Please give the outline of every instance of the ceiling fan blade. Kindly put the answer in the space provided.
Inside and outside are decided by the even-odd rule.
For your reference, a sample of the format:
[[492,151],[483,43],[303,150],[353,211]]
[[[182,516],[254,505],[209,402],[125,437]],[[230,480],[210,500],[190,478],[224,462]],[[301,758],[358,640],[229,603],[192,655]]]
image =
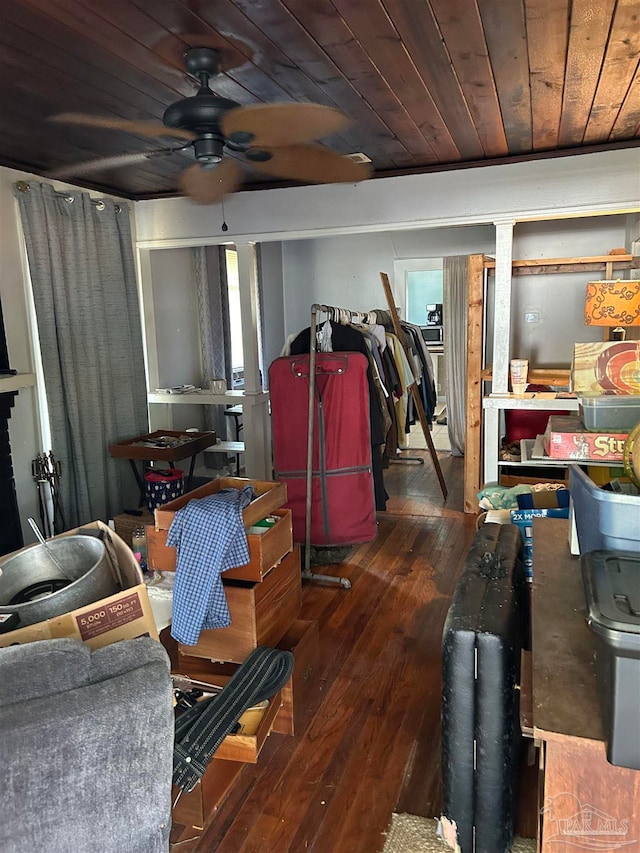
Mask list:
[[242,175],[241,168],[234,159],[225,159],[213,168],[203,168],[198,162],[185,170],[181,177],[181,187],[184,193],[193,201],[200,204],[213,204],[222,201],[225,196],[237,190],[242,182]]
[[225,136],[236,142],[249,142],[255,146],[268,148],[307,142],[339,132],[351,124],[351,120],[343,113],[331,107],[309,103],[283,103],[281,104],[260,104],[237,108],[229,111],[222,118],[221,127]]
[[367,165],[355,162],[349,158],[335,153],[319,146],[297,145],[289,145],[270,150],[272,158],[262,162],[251,159],[251,148],[245,155],[250,165],[258,170],[281,178],[297,180],[303,182],[327,183],[348,182],[356,182],[364,180],[370,176],[370,170]]
[[180,128],[169,128],[159,121],[153,120],[133,121],[115,118],[75,113],[63,113],[49,117],[52,122],[75,124],[99,128],[122,130],[129,133],[154,137],[173,137],[191,141],[196,138],[194,134]]
[[149,159],[167,156],[184,149],[180,148],[170,149],[161,149],[145,152],[140,152],[101,158],[65,166],[48,172],[47,177],[54,179],[63,179],[69,177],[74,177],[100,170],[116,168],[133,164]]

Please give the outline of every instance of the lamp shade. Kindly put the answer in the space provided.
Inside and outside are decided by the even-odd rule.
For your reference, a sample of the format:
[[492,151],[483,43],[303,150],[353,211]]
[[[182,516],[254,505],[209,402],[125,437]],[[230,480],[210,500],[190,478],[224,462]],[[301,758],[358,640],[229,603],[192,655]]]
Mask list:
[[640,325],[640,280],[619,280],[603,280],[588,283],[586,291],[585,314],[585,325],[610,326],[633,326]]

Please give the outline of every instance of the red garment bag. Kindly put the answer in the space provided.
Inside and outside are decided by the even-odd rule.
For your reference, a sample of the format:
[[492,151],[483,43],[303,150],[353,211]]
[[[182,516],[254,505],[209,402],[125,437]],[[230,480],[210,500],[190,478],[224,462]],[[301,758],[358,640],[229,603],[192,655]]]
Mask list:
[[[359,352],[317,353],[315,367],[311,524],[311,544],[329,546],[363,543],[374,540],[377,532],[371,458],[367,358]],[[310,356],[306,354],[275,359],[269,370],[275,477],[287,484],[287,506],[292,510],[294,541],[305,543],[307,455]]]

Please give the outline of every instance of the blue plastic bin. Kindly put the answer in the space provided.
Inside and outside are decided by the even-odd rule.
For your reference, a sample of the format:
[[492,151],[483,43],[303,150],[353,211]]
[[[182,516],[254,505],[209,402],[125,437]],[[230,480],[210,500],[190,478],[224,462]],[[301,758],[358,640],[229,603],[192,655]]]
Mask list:
[[596,550],[624,550],[640,553],[640,496],[630,495],[611,492],[599,488],[581,468],[575,465],[570,467],[569,478],[569,488],[573,505],[579,547],[581,555]]

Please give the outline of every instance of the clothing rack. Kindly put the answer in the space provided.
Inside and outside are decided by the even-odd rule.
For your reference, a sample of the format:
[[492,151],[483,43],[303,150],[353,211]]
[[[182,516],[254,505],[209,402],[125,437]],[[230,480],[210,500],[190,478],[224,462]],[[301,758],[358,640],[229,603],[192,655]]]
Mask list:
[[359,312],[348,309],[328,305],[314,304],[311,310],[328,314],[330,319],[335,322],[341,322],[347,319],[349,323],[370,324],[374,324],[377,322],[375,312]]
[[[409,387],[420,422],[430,455],[440,484],[443,500],[446,500],[448,492],[431,435],[430,428],[418,389],[414,380]],[[381,271],[380,275],[395,333],[406,353],[406,348],[403,332],[400,323],[400,319],[387,274]]]

